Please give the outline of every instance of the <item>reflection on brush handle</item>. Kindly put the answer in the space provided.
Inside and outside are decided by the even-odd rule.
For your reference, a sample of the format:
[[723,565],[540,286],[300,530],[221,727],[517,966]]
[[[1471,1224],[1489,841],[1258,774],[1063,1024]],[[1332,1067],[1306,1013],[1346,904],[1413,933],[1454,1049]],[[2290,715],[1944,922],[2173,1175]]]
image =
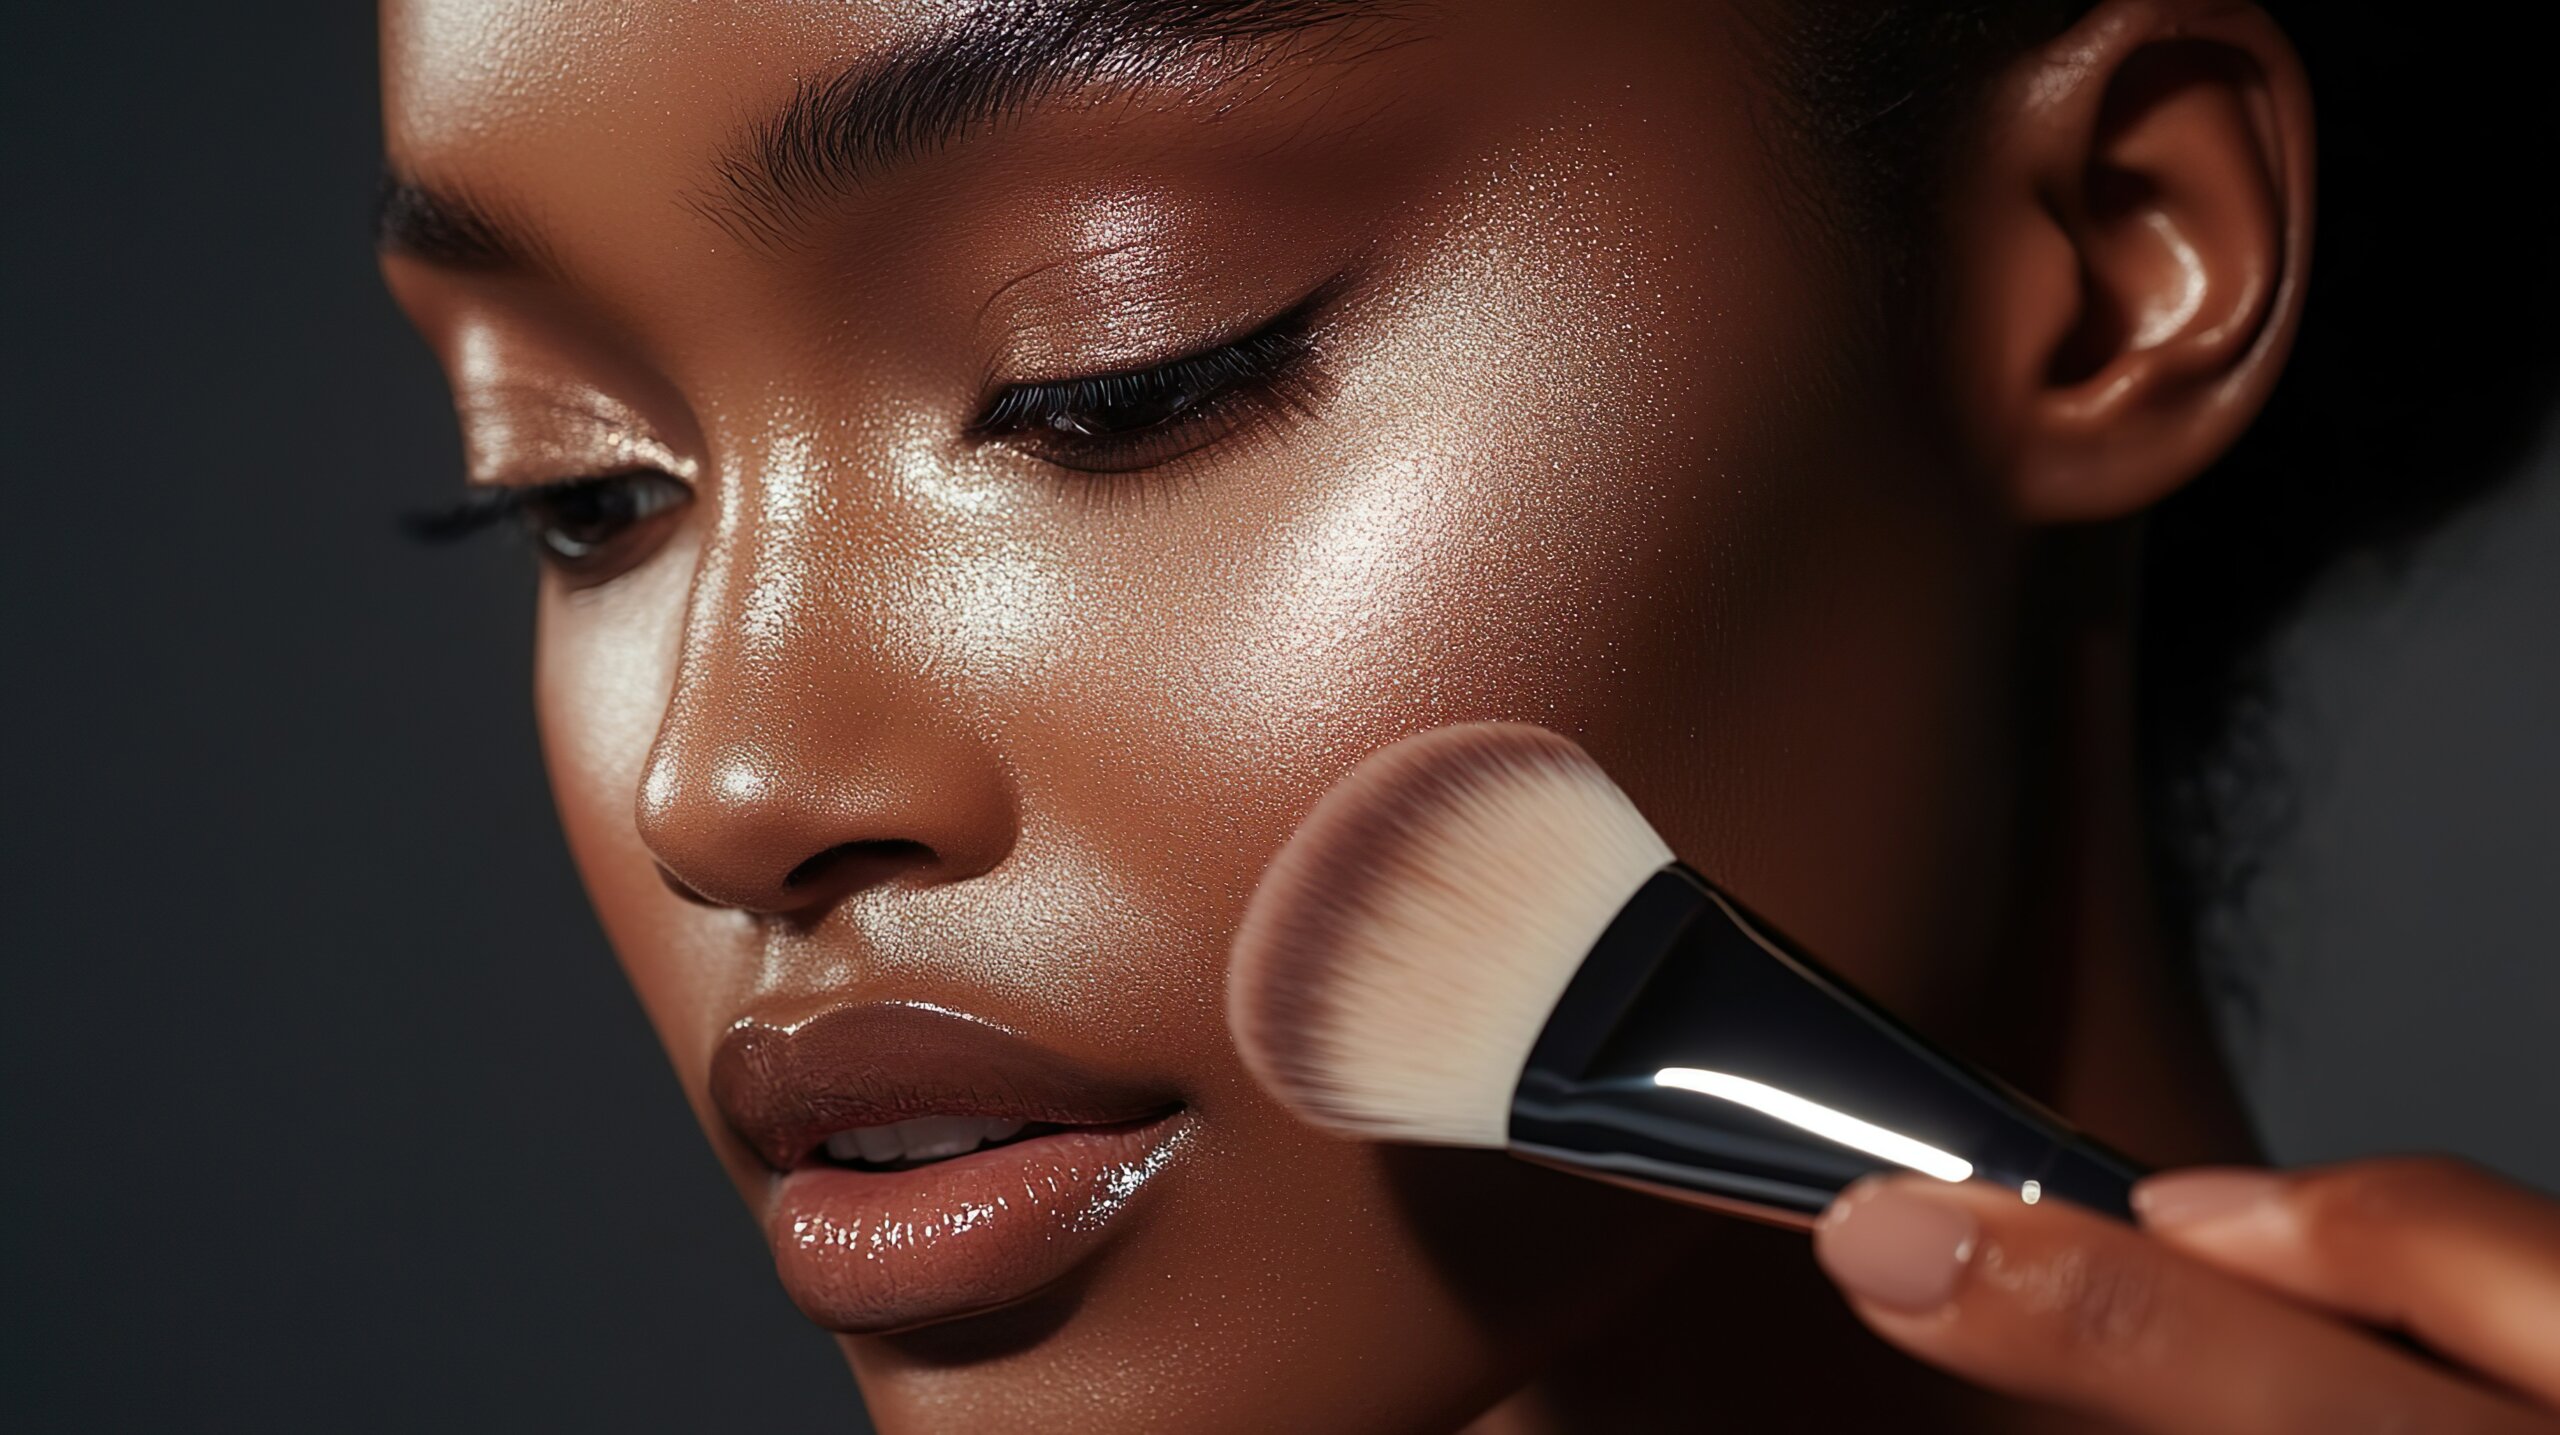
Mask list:
[[1509,1136],[1515,1154],[1783,1223],[1805,1225],[1845,1186],[1872,1172],[1910,1168],[1952,1180],[1983,1179],[2018,1191],[2025,1201],[2060,1198],[2126,1220],[2137,1167],[2014,1090],[1936,1049],[1849,988],[1687,867],[1675,863],[1650,878],[1609,926],[1550,1015],[1512,1097]]

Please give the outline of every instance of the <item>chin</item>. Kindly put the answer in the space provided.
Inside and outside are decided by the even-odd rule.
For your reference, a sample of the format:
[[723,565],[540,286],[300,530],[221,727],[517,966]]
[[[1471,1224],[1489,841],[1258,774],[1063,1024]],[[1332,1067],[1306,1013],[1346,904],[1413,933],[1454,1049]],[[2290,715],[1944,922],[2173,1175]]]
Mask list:
[[[1295,1136],[1260,1148],[1243,1132],[1223,1143],[1204,1118],[1173,1139],[1174,1158],[1093,1249],[1037,1289],[1002,1304],[944,1313],[895,1328],[837,1332],[875,1423],[883,1432],[1217,1430],[1403,1435],[1456,1430],[1518,1390],[1697,1244],[1696,1223],[1668,1224],[1657,1204],[1482,1153],[1410,1153]],[[1280,1171],[1321,1175],[1321,1185],[1273,1177]],[[1548,1233],[1533,1249],[1519,1241],[1524,1230]]]

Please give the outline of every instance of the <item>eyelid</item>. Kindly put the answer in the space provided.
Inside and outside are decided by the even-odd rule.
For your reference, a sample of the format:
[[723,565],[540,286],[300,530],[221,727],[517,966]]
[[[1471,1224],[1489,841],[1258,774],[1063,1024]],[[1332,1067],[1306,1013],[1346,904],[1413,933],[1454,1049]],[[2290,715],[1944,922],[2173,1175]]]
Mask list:
[[[1230,337],[1145,365],[1045,380],[1011,382],[998,389],[981,403],[964,431],[977,440],[1004,436],[1008,419],[1034,417],[1039,398],[1061,403],[1113,384],[1160,382],[1176,378],[1199,366],[1213,366],[1257,344],[1286,340],[1303,351],[1310,346],[1315,319],[1336,297],[1340,280],[1328,281],[1272,317]],[[1283,356],[1264,354],[1260,357],[1268,363]]]
[[520,482],[474,482],[460,498],[438,507],[408,511],[399,517],[399,526],[407,537],[431,545],[455,542],[508,523],[521,521],[537,504],[571,490],[611,482],[640,479],[664,479],[690,491],[695,485],[684,475],[645,465],[554,479]]
[[970,428],[974,437],[999,438],[1074,410],[1139,400],[1170,389],[1203,389],[1213,396],[1268,379],[1302,355],[1303,341],[1285,332],[1265,332],[1217,349],[1167,362],[1149,369],[1008,388]]
[[475,483],[494,487],[549,482],[552,475],[592,477],[644,471],[661,472],[691,485],[697,479],[696,465],[638,408],[587,384],[528,379],[498,379],[467,383],[456,395],[465,451],[465,471]]

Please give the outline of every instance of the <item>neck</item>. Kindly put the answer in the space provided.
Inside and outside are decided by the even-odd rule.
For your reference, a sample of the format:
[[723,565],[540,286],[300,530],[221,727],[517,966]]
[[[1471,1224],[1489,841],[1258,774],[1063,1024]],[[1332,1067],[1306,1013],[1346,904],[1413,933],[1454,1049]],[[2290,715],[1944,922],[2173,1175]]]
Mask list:
[[2253,1159],[2258,1149],[2214,1030],[2189,945],[2164,931],[2154,884],[2136,758],[2134,583],[2139,548],[2130,530],[2096,530],[2058,540],[2054,557],[2072,576],[2046,585],[2047,592],[2078,586],[2080,600],[2043,644],[2047,690],[2060,696],[2046,730],[2054,734],[2041,791],[2053,794],[2026,827],[2044,860],[2027,864],[2019,965],[2041,965],[2054,974],[2047,1010],[2057,1012],[2056,1039],[2039,1065],[2016,1073],[2056,1109],[2145,1164],[2167,1166]]
[[[2059,555],[2085,602],[2037,639],[2046,691],[2059,699],[2044,723],[2047,779],[2027,786],[2047,796],[2027,818],[2016,923],[2019,988],[2040,994],[2031,1027],[2055,1034],[2043,1051],[2001,1054],[2005,1074],[2138,1160],[2160,1166],[2252,1159],[2256,1148],[2183,949],[2163,932],[2151,884],[2135,760],[2129,539],[2091,533],[2066,540],[2073,550]],[[1542,1435],[1568,1431],[1660,1428],[1669,1412],[1735,1429],[1851,1428],[1960,1429],[2035,1435],[2085,1427],[1968,1387],[1896,1353],[1862,1330],[1817,1270],[1802,1235],[1728,1220],[1716,1241],[1532,1386],[1470,1426],[1465,1435]]]

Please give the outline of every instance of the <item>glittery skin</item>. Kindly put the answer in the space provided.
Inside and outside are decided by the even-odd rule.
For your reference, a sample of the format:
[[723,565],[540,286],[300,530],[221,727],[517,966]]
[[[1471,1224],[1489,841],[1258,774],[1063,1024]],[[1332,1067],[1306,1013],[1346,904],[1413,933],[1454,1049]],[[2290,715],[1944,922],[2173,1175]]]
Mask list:
[[[536,694],[559,806],[581,874],[706,1129],[752,1205],[771,1179],[704,1094],[712,1050],[734,1024],[843,1000],[931,1003],[1007,1025],[1080,1062],[1180,1093],[1185,1139],[1059,1220],[1108,1222],[1111,1240],[1002,1310],[844,1342],[882,1430],[1433,1430],[1459,1426],[1674,1277],[1692,1291],[1771,1266],[1759,1234],[1483,1154],[1392,1152],[1327,1140],[1289,1120],[1241,1072],[1221,1019],[1227,937],[1265,861],[1332,778],[1395,737],[1457,720],[1525,719],[1568,732],[1610,768],[1679,851],[1923,1024],[1963,1039],[2007,893],[2013,524],[1909,416],[1913,383],[1866,342],[1856,257],[1817,241],[1740,23],[1721,6],[1428,5],[1413,39],[1204,109],[1183,97],[1039,111],[842,197],[802,245],[748,244],[693,203],[739,119],[932,23],[936,6],[404,0],[386,11],[390,155],[421,179],[466,186],[537,228],[556,278],[443,273],[395,259],[392,284],[449,367],[483,483],[566,477],[657,455],[697,496],[610,582],[545,581]],[[1331,281],[1299,410],[1143,476],[1082,477],[963,433],[987,386],[1149,363],[1267,316]],[[788,875],[840,843],[907,854],[860,880],[796,888]],[[965,1243],[978,1215],[934,1229],[785,1228],[784,1241]],[[1690,1305],[1688,1338],[1730,1342],[1753,1307]]]

